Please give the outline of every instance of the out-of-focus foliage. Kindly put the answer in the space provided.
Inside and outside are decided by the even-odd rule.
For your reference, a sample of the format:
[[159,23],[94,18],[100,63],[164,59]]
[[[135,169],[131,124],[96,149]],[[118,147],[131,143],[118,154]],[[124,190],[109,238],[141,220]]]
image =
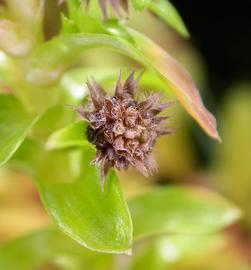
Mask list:
[[137,197],[129,201],[129,205],[134,223],[134,233],[135,237],[141,237],[153,234],[153,235],[162,233],[195,235],[198,234],[206,234],[218,231],[220,227],[231,223],[240,215],[238,209],[230,206],[228,202],[219,197],[214,194],[199,188],[187,188],[180,186],[181,187],[165,188],[154,190],[154,189],[147,193]]
[[[162,23],[161,19],[184,37],[189,37],[188,32],[177,11],[168,0],[130,0],[129,21],[123,16],[119,19],[108,4],[108,20],[103,20],[97,0],[91,0],[87,11],[80,0],[65,0],[61,6],[57,6],[57,1],[24,0],[21,6],[18,0],[6,0],[7,5],[0,5],[0,165],[8,162],[0,171],[0,269],[12,270],[53,269],[73,270],[92,269],[123,269],[127,270],[154,269],[193,270],[197,269],[216,270],[250,270],[248,251],[250,243],[240,226],[228,231],[221,231],[239,219],[243,210],[243,222],[250,227],[250,168],[251,156],[250,107],[251,101],[249,84],[234,88],[230,96],[223,100],[219,113],[220,125],[223,144],[214,144],[209,168],[201,167],[192,123],[185,111],[194,118],[211,137],[219,139],[214,118],[205,108],[195,85],[183,67],[174,60],[173,55],[187,67],[201,88],[206,85],[203,66],[199,55],[193,46],[179,38]],[[154,153],[159,165],[159,173],[147,179],[132,170],[118,173],[120,181],[114,171],[110,172],[103,193],[99,183],[99,169],[89,164],[94,156],[93,149],[85,136],[86,122],[79,121],[72,107],[85,104],[88,98],[86,80],[92,76],[112,92],[120,68],[125,77],[133,65],[139,74],[143,66],[146,70],[139,83],[138,99],[156,90],[163,94],[163,98],[180,101],[170,109],[170,125],[179,127],[176,134],[159,140]],[[60,232],[54,229],[42,207],[39,196],[46,209]],[[227,199],[213,191],[212,186],[226,195]],[[211,145],[204,144],[203,151],[209,152]],[[191,182],[205,187],[188,186]],[[132,253],[132,257],[116,253]],[[170,55],[164,49],[170,50]]]
[[0,167],[9,160],[13,154],[21,144],[29,131],[32,127],[36,119],[31,118],[25,111],[19,101],[14,97],[10,95],[6,94],[0,94],[0,149],[1,147],[0,156]]
[[78,270],[85,268],[99,270],[111,269],[112,261],[112,257],[110,256],[91,252],[83,248],[71,239],[55,230],[44,230],[32,234],[22,238],[11,242],[1,248],[0,249],[0,265],[1,269],[9,269],[32,270],[47,264],[49,261],[52,266],[58,267],[61,269]]
[[215,149],[215,157],[212,170],[213,170],[212,175],[214,182],[225,194],[239,205],[245,212],[245,222],[249,229],[251,228],[251,207],[250,209],[251,201],[251,151],[251,126],[250,122],[251,112],[251,85],[248,83],[239,83],[229,91],[229,96],[224,101],[220,113],[221,132],[224,137],[224,143]]

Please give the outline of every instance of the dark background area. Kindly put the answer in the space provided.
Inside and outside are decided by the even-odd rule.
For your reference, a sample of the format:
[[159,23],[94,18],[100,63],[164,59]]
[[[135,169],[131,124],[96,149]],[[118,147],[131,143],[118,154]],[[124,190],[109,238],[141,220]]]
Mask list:
[[216,101],[220,101],[227,88],[237,81],[246,81],[251,79],[251,1],[217,1],[171,0],[176,7],[184,20],[192,36],[193,41],[202,54],[208,68],[209,82],[210,89]]
[[[179,0],[171,0],[182,17],[191,35],[192,41],[201,53],[206,65],[208,77],[208,83],[209,91],[206,91],[203,98],[206,102],[206,106],[217,116],[218,109],[221,107],[221,102],[231,87],[234,83],[251,81],[251,0],[227,1],[211,1]],[[200,159],[201,166],[207,166],[211,159],[213,150],[215,145],[211,140],[207,138],[194,122],[192,122],[192,135],[193,141]]]

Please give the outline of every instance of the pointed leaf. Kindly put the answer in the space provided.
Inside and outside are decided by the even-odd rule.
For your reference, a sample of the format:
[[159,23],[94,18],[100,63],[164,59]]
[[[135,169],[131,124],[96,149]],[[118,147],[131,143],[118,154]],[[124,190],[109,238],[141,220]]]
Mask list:
[[91,147],[91,145],[88,141],[86,135],[86,129],[89,123],[82,121],[81,122],[77,122],[63,128],[54,132],[49,138],[46,144],[46,148],[49,149],[57,149],[69,147],[80,146],[85,147],[83,146],[90,147]]
[[154,13],[164,20],[164,21],[181,35],[186,38],[190,37],[189,36],[189,33],[181,17],[175,7],[167,0],[152,0],[149,4],[148,8]]
[[217,125],[215,117],[208,111],[204,105],[199,92],[197,88],[192,79],[186,70],[170,55],[160,47],[152,41],[141,34],[134,31],[132,31],[134,37],[141,48],[142,52],[146,55],[148,59],[151,59],[151,63],[158,71],[162,75],[162,79],[169,85],[171,89],[175,94],[180,102],[186,110],[199,124],[209,136],[216,140],[221,141],[220,137],[217,130]]
[[15,152],[21,144],[28,133],[38,118],[32,118],[25,112],[20,103],[15,97],[7,94],[0,94],[0,167],[7,162]]
[[196,234],[206,234],[215,232],[236,221],[240,216],[240,211],[232,204],[220,196],[210,191],[199,188],[181,187],[174,187],[157,189],[132,199],[129,203],[129,207],[131,212],[134,226],[134,236],[138,238],[155,234],[163,233]]
[[112,48],[132,58],[140,63],[156,74],[170,87],[189,114],[197,121],[210,137],[220,140],[216,125],[216,121],[214,117],[205,107],[198,91],[190,76],[187,72],[177,61],[161,48],[152,41],[135,31],[130,31],[138,46],[134,46],[121,38],[104,34],[74,34],[56,38],[46,43],[38,51],[29,71],[29,81],[36,84],[49,84],[53,82],[61,75],[65,68],[69,65],[86,49],[97,46]]
[[61,229],[64,232],[82,245],[90,249],[102,252],[113,253],[126,253],[130,252],[132,237],[132,224],[130,215],[125,201],[124,201],[120,185],[115,173],[112,171],[108,174],[104,192],[101,191],[100,180],[100,173],[98,167],[89,164],[94,157],[94,151],[90,149],[84,151],[80,151],[67,153],[58,151],[50,152],[45,155],[43,164],[40,165],[38,180],[39,193],[46,208],[52,218]]

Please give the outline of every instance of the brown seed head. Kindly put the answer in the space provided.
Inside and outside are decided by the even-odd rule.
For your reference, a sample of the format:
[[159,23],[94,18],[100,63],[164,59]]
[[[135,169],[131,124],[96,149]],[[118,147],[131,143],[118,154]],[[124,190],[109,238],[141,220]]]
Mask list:
[[134,73],[133,71],[122,85],[120,74],[115,89],[115,95],[112,97],[107,96],[101,86],[93,80],[87,82],[93,107],[93,111],[87,111],[83,108],[77,108],[76,111],[88,121],[89,125],[87,129],[87,137],[90,142],[95,145],[97,150],[96,157],[93,161],[93,164],[102,164],[102,175],[101,179],[103,188],[105,177],[109,168],[114,167],[119,170],[126,170],[130,164],[147,177],[157,171],[157,165],[151,154],[157,137],[167,134],[171,134],[174,130],[165,126],[164,124],[168,117],[164,116],[156,116],[163,110],[171,105],[171,103],[160,104],[159,100],[160,98],[159,94],[150,95],[146,100],[139,102],[134,99],[134,95],[136,90],[138,81],[134,79]]

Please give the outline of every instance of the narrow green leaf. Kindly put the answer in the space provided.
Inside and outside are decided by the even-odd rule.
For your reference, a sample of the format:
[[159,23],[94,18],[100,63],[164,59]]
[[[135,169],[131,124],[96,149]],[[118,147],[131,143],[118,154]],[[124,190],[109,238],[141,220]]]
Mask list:
[[170,26],[180,34],[184,37],[187,38],[189,37],[189,33],[181,17],[175,7],[167,0],[151,0],[148,6],[149,10],[150,10],[161,18]]
[[0,247],[0,269],[17,270],[33,270],[50,262],[57,266],[62,266],[62,269],[76,270],[77,269],[89,269],[98,270],[111,269],[112,259],[111,255],[106,255],[89,251],[76,243],[68,237],[56,230],[44,230],[42,231],[36,232],[7,243]]
[[7,162],[15,152],[21,144],[28,133],[38,118],[32,118],[25,112],[20,103],[15,97],[7,94],[0,94],[0,167]]
[[107,176],[104,193],[101,191],[100,180],[100,173],[98,168],[90,164],[94,157],[94,149],[83,149],[85,150],[70,151],[69,153],[57,151],[51,151],[45,154],[44,160],[40,166],[38,180],[38,186],[40,195],[45,206],[50,215],[57,225],[68,235],[84,246],[90,249],[102,252],[111,253],[129,253],[131,248],[132,236],[132,224],[130,214],[124,200],[118,179],[112,170]]
[[132,0],[132,3],[135,10],[139,12],[143,11],[148,5],[152,0]]
[[91,147],[91,144],[88,142],[86,134],[86,129],[89,123],[82,121],[81,122],[77,122],[63,128],[54,132],[49,138],[47,141],[46,146],[47,149],[57,149],[69,147],[80,146],[84,146]]
[[142,237],[162,233],[202,234],[205,234],[215,232],[236,221],[240,216],[240,211],[232,204],[220,196],[210,191],[199,188],[181,187],[172,187],[153,190],[153,191],[134,198],[129,203],[129,208],[130,208],[134,225],[134,237]]

